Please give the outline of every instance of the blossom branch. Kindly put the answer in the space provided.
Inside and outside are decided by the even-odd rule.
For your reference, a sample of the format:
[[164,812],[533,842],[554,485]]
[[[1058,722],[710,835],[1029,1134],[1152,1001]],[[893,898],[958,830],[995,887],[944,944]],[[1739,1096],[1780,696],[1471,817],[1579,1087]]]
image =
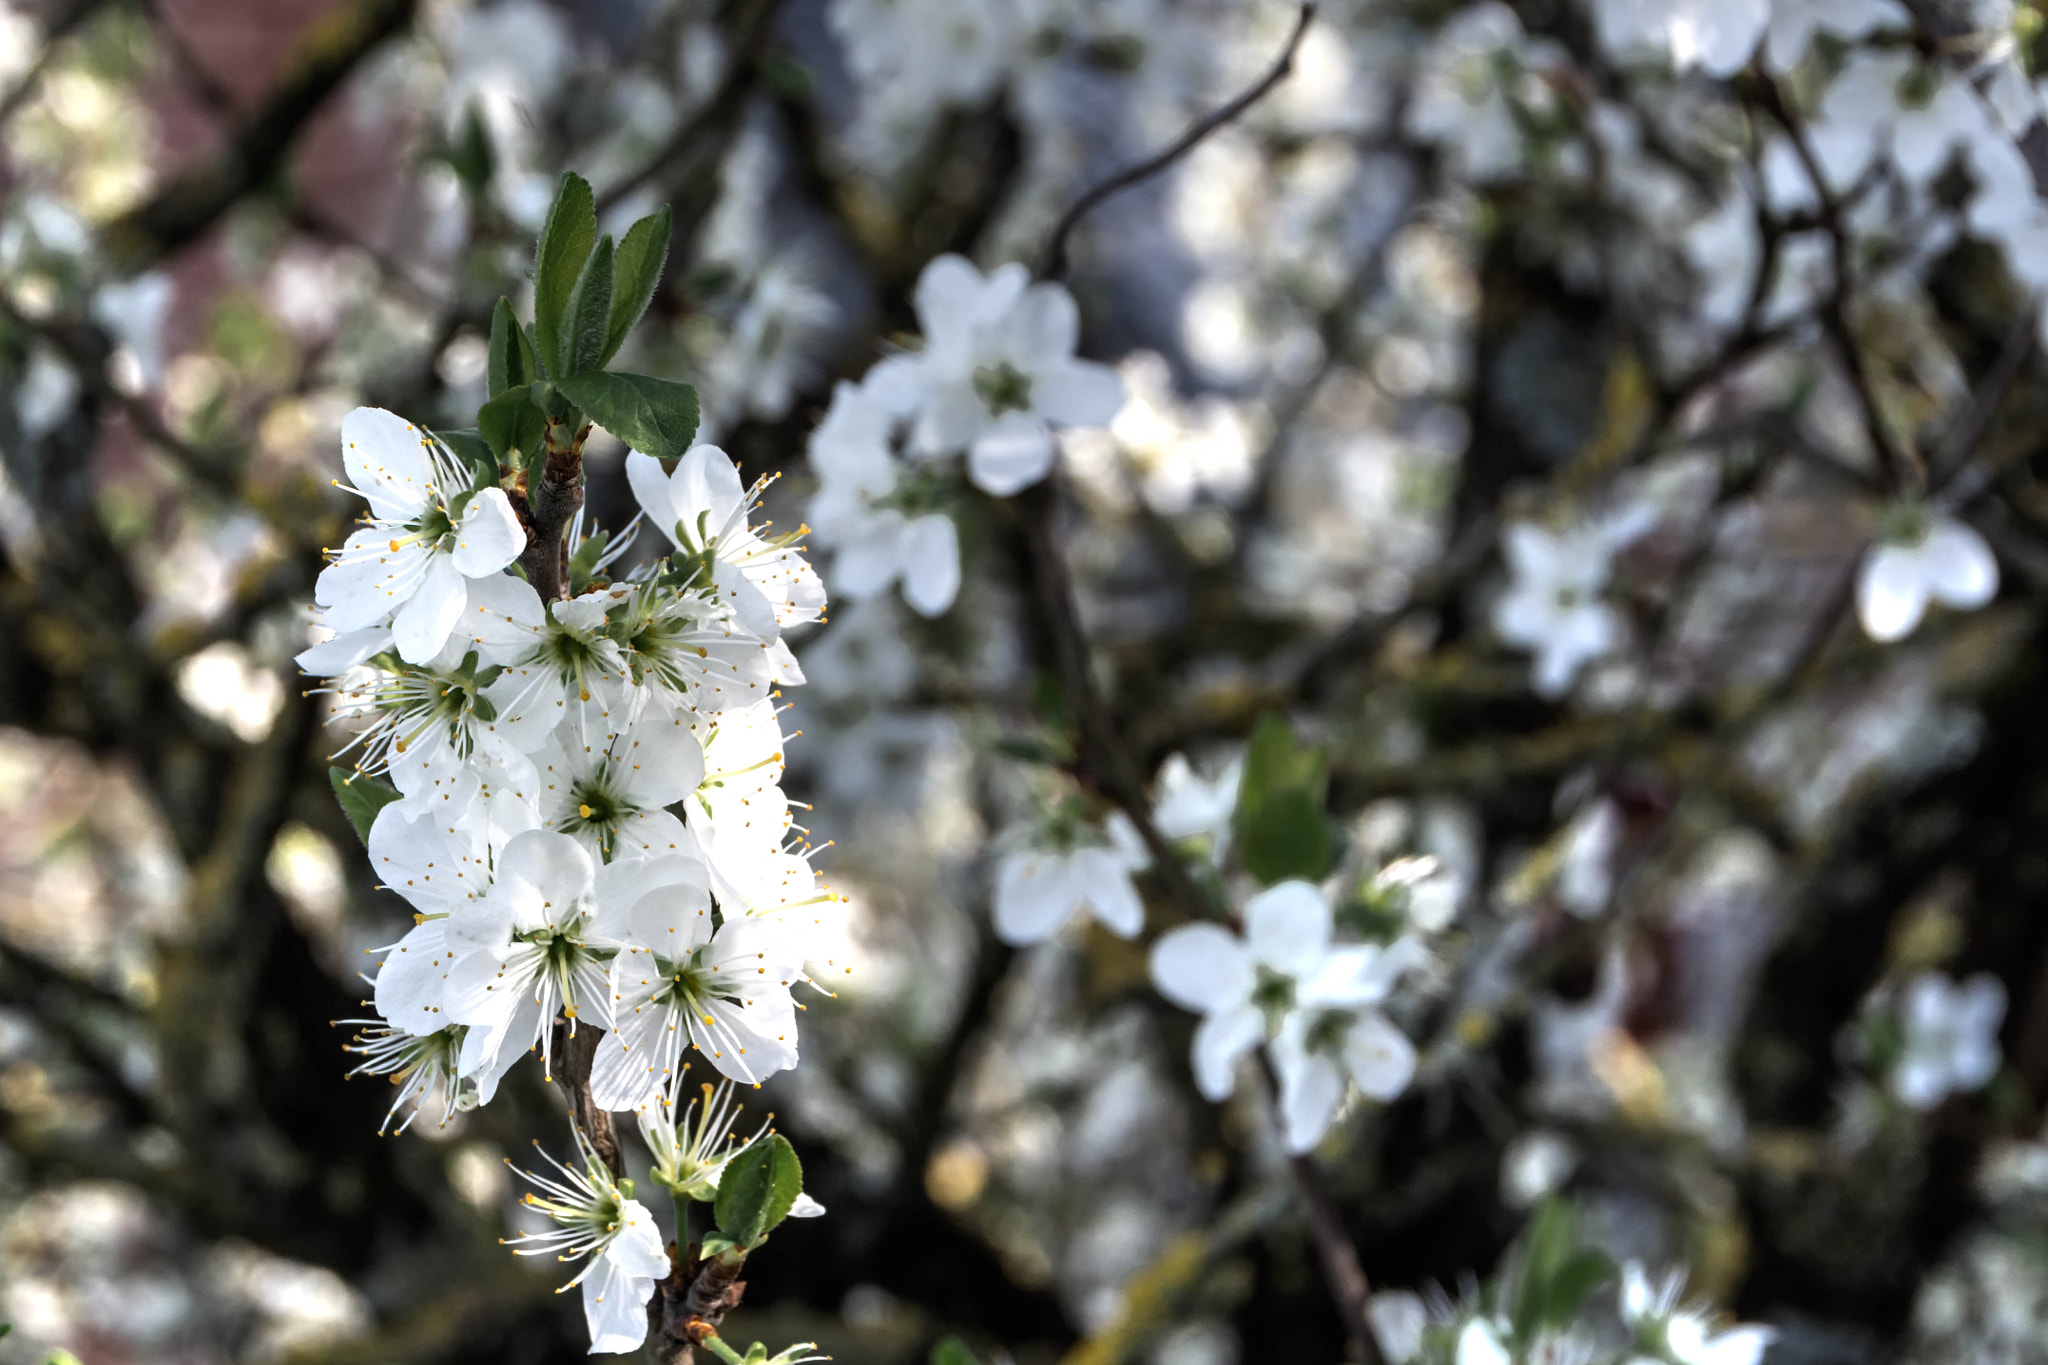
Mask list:
[[1295,27],[1277,60],[1253,86],[1193,124],[1179,139],[1153,156],[1115,174],[1084,192],[1065,212],[1050,232],[1038,274],[1043,278],[1056,279],[1065,273],[1067,240],[1076,225],[1093,208],[1116,193],[1145,180],[1172,165],[1217,130],[1239,118],[1291,73],[1295,55],[1316,14],[1317,5],[1310,0],[1301,5]]
[[[1022,497],[1033,580],[1079,729],[1079,760],[1136,828],[1168,893],[1189,919],[1204,918],[1204,899],[1177,854],[1157,826],[1136,769],[1089,667],[1086,636],[1081,628],[1067,565],[1058,542],[1058,498],[1055,478],[1049,477]],[[1291,1157],[1289,1168],[1308,1216],[1325,1280],[1342,1316],[1354,1356],[1370,1365],[1380,1361],[1367,1314],[1370,1286],[1356,1252],[1308,1156]],[[1268,1070],[1267,1091],[1277,1089]]]
[[581,453],[591,427],[587,424],[565,439],[566,424],[552,417],[547,422],[544,462],[539,478],[528,485],[522,519],[526,522],[527,544],[519,559],[519,565],[545,604],[564,597],[565,560],[563,534],[583,500]]

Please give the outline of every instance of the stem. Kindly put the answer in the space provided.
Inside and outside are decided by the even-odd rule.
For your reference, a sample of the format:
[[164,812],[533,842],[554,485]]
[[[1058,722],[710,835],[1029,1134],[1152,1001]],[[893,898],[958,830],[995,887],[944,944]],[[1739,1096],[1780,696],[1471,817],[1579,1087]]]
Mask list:
[[[1182,862],[1157,828],[1143,786],[1088,665],[1087,648],[1057,532],[1058,497],[1054,474],[1021,496],[1033,575],[1065,685],[1079,721],[1081,761],[1137,829],[1152,857],[1160,882],[1190,919],[1205,918],[1205,900]],[[1326,1283],[1345,1323],[1353,1357],[1370,1365],[1379,1365],[1380,1358],[1366,1312],[1371,1288],[1355,1251],[1309,1157],[1290,1157],[1289,1168],[1308,1213]],[[1268,1065],[1267,1087],[1278,1093]]]
[[571,1031],[565,1022],[557,1020],[555,1046],[559,1072],[554,1078],[568,1100],[572,1120],[583,1132],[615,1178],[623,1178],[625,1169],[611,1114],[595,1104],[590,1091],[590,1077],[596,1049],[604,1031],[585,1023]]
[[544,464],[538,480],[530,485],[527,496],[527,523],[528,543],[518,562],[545,605],[564,597],[565,561],[563,534],[583,499],[581,459],[583,443],[591,429],[587,423],[574,431],[557,418],[549,417],[546,424]]
[[675,1238],[678,1254],[686,1256],[690,1243],[690,1205],[693,1201],[685,1194],[678,1192],[672,1192],[675,1220]]
[[1065,272],[1067,239],[1080,219],[1101,202],[1122,190],[1143,181],[1168,167],[1217,130],[1241,116],[1291,72],[1293,59],[1316,14],[1315,2],[1302,3],[1295,28],[1277,60],[1255,84],[1230,101],[1196,122],[1176,141],[1152,157],[1111,176],[1083,193],[1064,213],[1049,235],[1039,273],[1046,279],[1056,279]]

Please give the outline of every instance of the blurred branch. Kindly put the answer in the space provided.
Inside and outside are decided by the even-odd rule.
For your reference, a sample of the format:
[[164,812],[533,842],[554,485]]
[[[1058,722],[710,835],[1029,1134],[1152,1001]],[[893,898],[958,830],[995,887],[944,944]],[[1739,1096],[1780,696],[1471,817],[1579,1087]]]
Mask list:
[[1082,218],[1093,208],[1116,193],[1137,184],[1166,169],[1216,131],[1240,117],[1290,74],[1296,53],[1316,14],[1316,4],[1310,0],[1301,5],[1296,24],[1276,62],[1253,86],[1193,124],[1181,137],[1152,157],[1113,175],[1083,193],[1063,214],[1049,234],[1037,273],[1044,279],[1059,279],[1065,272],[1068,237]]
[[[1066,564],[1058,539],[1058,494],[1055,475],[1051,475],[1016,498],[1023,516],[1034,584],[1053,642],[1060,672],[1077,719],[1080,738],[1079,760],[1136,828],[1151,857],[1154,872],[1189,920],[1206,918],[1206,901],[1178,854],[1156,826],[1145,790],[1094,678]],[[1356,1253],[1307,1157],[1290,1163],[1298,1193],[1307,1209],[1326,1283],[1342,1315],[1355,1357],[1369,1365],[1380,1365],[1367,1313],[1369,1286]],[[1313,7],[1305,7],[1304,26]]]
[[[783,0],[743,0],[738,7],[750,11],[733,45],[734,50],[719,86],[702,106],[691,111],[662,146],[638,167],[597,194],[597,210],[602,215],[646,183],[660,177],[681,162],[687,174],[674,177],[673,182],[693,187],[715,181],[716,165],[755,81],[758,63],[766,48]],[[686,241],[695,233],[693,215],[677,214],[675,231]],[[707,212],[715,194],[700,196]]]
[[1821,223],[1829,241],[1834,282],[1822,310],[1823,323],[1838,351],[1861,411],[1866,435],[1892,482],[1894,493],[1919,492],[1927,487],[1927,469],[1916,454],[1896,438],[1885,415],[1867,361],[1855,335],[1850,310],[1855,288],[1854,253],[1840,199],[1835,194],[1796,112],[1775,78],[1761,74],[1755,82],[1765,108],[1784,129],[1820,206]]
[[107,226],[101,243],[109,259],[127,274],[139,273],[200,236],[243,197],[269,180],[283,164],[301,130],[364,57],[411,22],[417,0],[361,0],[316,22],[299,46],[267,100],[218,153],[172,179],[147,201]]

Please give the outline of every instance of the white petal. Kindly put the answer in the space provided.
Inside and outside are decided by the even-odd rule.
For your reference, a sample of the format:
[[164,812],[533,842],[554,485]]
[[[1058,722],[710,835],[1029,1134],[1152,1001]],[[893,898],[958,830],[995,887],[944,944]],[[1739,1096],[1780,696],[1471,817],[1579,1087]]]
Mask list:
[[786,1216],[796,1218],[813,1218],[823,1216],[827,1211],[826,1207],[807,1193],[800,1192]]
[[929,364],[924,356],[915,354],[886,357],[869,370],[859,387],[895,415],[906,415],[921,407],[929,382]]
[[1237,937],[1218,924],[1200,923],[1178,926],[1160,937],[1149,956],[1152,982],[1167,999],[1187,1010],[1206,1013],[1241,1003],[1249,998],[1256,980],[1252,958]]
[[1352,1079],[1368,1098],[1384,1102],[1395,1098],[1405,1090],[1415,1074],[1417,1058],[1413,1045],[1405,1035],[1377,1013],[1367,1012],[1357,1018],[1344,1039],[1344,1059]]
[[929,354],[946,355],[965,345],[980,307],[986,283],[980,272],[964,257],[950,253],[933,258],[921,273],[914,292],[914,306],[927,341]]
[[486,488],[474,496],[465,511],[458,529],[457,545],[451,557],[457,570],[467,577],[475,578],[498,573],[512,563],[526,547],[526,535],[502,488]]
[[415,593],[397,610],[392,623],[393,638],[401,657],[411,663],[428,663],[440,652],[464,612],[467,601],[466,580],[446,555],[430,555],[425,573]]
[[1956,610],[1973,610],[1988,603],[1997,593],[1999,575],[1996,560],[1982,536],[1973,528],[1955,519],[1941,518],[1934,523],[1919,551],[1927,585],[1934,599]]
[[590,1354],[620,1354],[638,1351],[645,1339],[647,1328],[647,1303],[653,1293],[656,1277],[632,1276],[609,1265],[594,1270],[582,1281],[581,1290],[587,1327],[591,1337]]
[[1031,396],[1033,409],[1047,420],[1058,425],[1082,427],[1105,427],[1116,417],[1126,401],[1126,392],[1119,372],[1108,366],[1086,361],[1066,361],[1044,369],[1033,377]]
[[1291,976],[1307,976],[1319,966],[1328,947],[1332,924],[1331,906],[1318,888],[1302,880],[1289,880],[1262,891],[1245,905],[1246,937],[1253,960]]
[[341,431],[344,467],[352,485],[367,498],[373,517],[403,521],[418,515],[425,507],[432,479],[421,430],[402,418],[381,408],[356,408],[344,417]]
[[676,522],[681,515],[672,497],[669,476],[664,472],[659,459],[630,449],[624,465],[628,483],[647,518],[671,543],[675,543]]
[[1483,1320],[1475,1319],[1467,1323],[1458,1338],[1455,1365],[1511,1365],[1511,1358],[1493,1331]]
[[1324,1056],[1298,1052],[1288,1053],[1277,1050],[1282,1082],[1281,1104],[1286,1148],[1292,1153],[1301,1154],[1312,1150],[1327,1132],[1343,1097],[1345,1084],[1343,1076],[1334,1062]]
[[442,988],[452,961],[445,937],[445,920],[428,920],[417,925],[387,953],[373,987],[377,1013],[393,1025],[417,1036],[434,1032],[447,1022],[442,1012]]
[[957,595],[961,572],[957,531],[951,518],[942,513],[931,513],[911,521],[902,531],[900,545],[904,597],[914,610],[927,617],[935,617],[947,611]]
[[1217,1103],[1228,1097],[1234,1087],[1236,1064],[1263,1038],[1265,1027],[1264,1018],[1256,1007],[1245,1003],[1206,1016],[1195,1031],[1192,1050],[1192,1068],[1198,1088],[1205,1098]]
[[1069,861],[1070,875],[1098,922],[1111,933],[1123,938],[1134,938],[1143,930],[1144,906],[1132,880],[1127,862],[1120,853],[1107,849],[1081,849],[1071,855]]
[[1050,433],[1040,418],[1013,411],[973,440],[968,459],[971,482],[994,496],[1010,496],[1042,479],[1051,467],[1054,449]]
[[529,887],[543,898],[549,922],[559,922],[573,910],[576,901],[592,894],[595,870],[589,854],[573,837],[542,830],[532,830],[510,839],[499,858],[492,898],[497,899],[501,893]]
[[1926,609],[1928,593],[1915,555],[1904,547],[1882,543],[1872,548],[1860,569],[1857,584],[1858,615],[1867,633],[1875,640],[1886,644],[1906,637],[1917,627]]
[[1031,852],[1009,854],[999,865],[993,900],[993,917],[998,937],[1015,947],[1047,940],[1071,918],[1079,903],[1065,857],[1055,854]]
[[391,645],[393,639],[388,626],[373,626],[364,629],[342,633],[295,656],[295,662],[306,673],[321,676],[336,676]]
[[1028,370],[1071,357],[1079,340],[1078,310],[1072,295],[1060,284],[1048,282],[1032,286],[1017,301],[1004,321],[1005,340],[1009,342],[1008,350]]
[[743,503],[745,490],[737,468],[727,453],[715,445],[701,444],[692,447],[681,457],[670,480],[672,499],[679,515],[692,522],[687,528],[693,541],[702,542],[696,520],[700,514],[706,514],[706,528],[712,536],[721,533]]

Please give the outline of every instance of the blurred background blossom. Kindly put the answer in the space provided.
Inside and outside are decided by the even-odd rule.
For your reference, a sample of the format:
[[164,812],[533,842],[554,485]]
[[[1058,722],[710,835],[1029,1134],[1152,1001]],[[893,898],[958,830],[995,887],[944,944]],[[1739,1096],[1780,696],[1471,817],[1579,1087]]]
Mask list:
[[[2041,6],[2027,3],[1330,0],[1270,96],[1080,222],[1068,244],[1081,359],[1114,367],[1126,396],[1103,425],[1059,430],[1049,485],[1002,501],[889,447],[897,494],[950,519],[960,567],[951,599],[838,591],[826,623],[791,632],[808,684],[787,715],[791,792],[843,910],[803,1062],[747,1099],[795,1142],[827,1217],[789,1227],[753,1265],[734,1335],[810,1341],[850,1365],[921,1361],[949,1333],[987,1360],[1149,1365],[1338,1361],[1349,1351],[1266,1087],[1206,1102],[1187,1064],[1199,1017],[1161,998],[1146,955],[1190,910],[1104,827],[1114,794],[1084,760],[1029,545],[1040,524],[1056,535],[1109,721],[1204,895],[1247,898],[1232,822],[1249,738],[1273,714],[1326,758],[1332,916],[1347,940],[1427,945],[1381,1021],[1414,1047],[1413,1078],[1391,1098],[1344,1081],[1312,1160],[1372,1283],[1409,1325],[1490,1274],[1550,1195],[1613,1260],[1687,1269],[1686,1299],[1774,1329],[1773,1365],[2048,1362],[2048,728],[2040,702],[2048,572]],[[806,455],[838,385],[919,348],[918,278],[942,254],[1035,267],[1063,210],[1259,78],[1298,18],[1281,0],[3,0],[0,21],[0,1312],[0,1362],[539,1362],[582,1350],[574,1306],[497,1242],[522,1230],[503,1158],[560,1119],[538,1075],[514,1075],[493,1109],[378,1139],[387,1097],[340,1050],[372,957],[408,925],[327,789],[324,695],[296,673],[314,574],[355,511],[333,486],[341,415],[361,403],[464,426],[485,393],[491,303],[526,294],[533,238],[564,168],[590,178],[607,229],[672,204],[671,266],[629,360],[699,386],[705,425],[796,529],[826,478]],[[1006,856],[1064,819],[1144,904],[1136,938],[1081,913],[1021,945],[998,935],[992,905]],[[631,519],[620,443],[595,437],[589,512],[608,528]]]

